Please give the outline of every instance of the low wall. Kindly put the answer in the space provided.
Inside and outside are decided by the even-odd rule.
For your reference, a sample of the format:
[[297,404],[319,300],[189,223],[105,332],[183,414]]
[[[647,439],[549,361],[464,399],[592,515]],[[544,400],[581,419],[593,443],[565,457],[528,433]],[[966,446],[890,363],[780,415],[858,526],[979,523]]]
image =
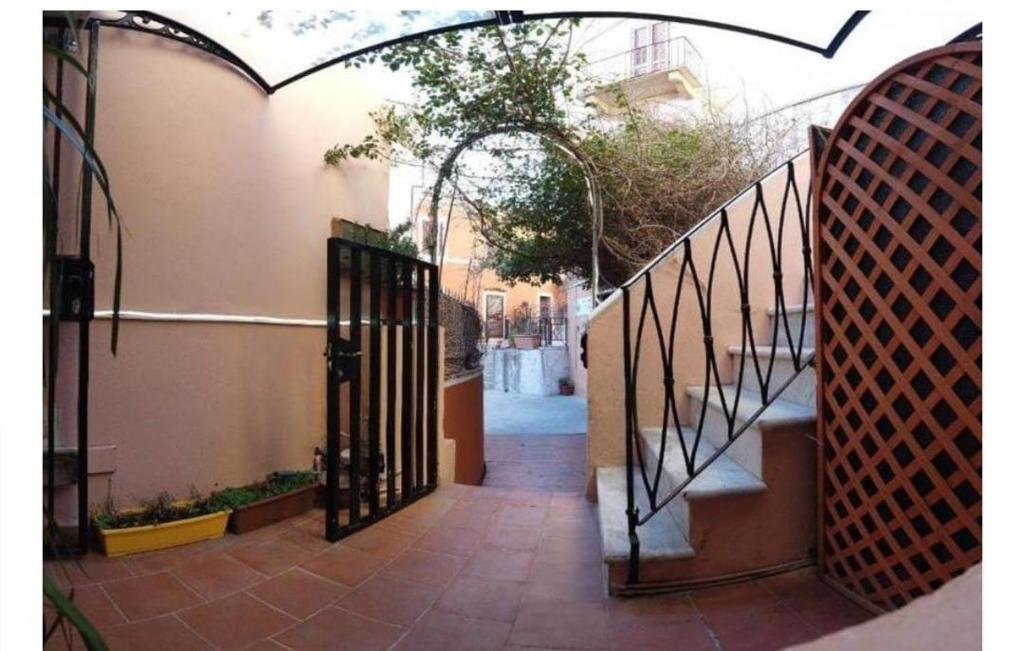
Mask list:
[[563,347],[547,347],[535,349],[491,349],[486,352],[483,359],[485,388],[536,396],[558,395],[559,391],[559,379],[569,376],[568,348]]
[[979,563],[931,594],[920,597],[904,607],[855,626],[846,628],[808,643],[787,648],[793,651],[858,651],[864,649],[886,649],[892,651],[914,651],[920,649],[970,650],[982,648],[982,565]]
[[443,425],[444,437],[455,442],[454,482],[462,484],[479,485],[482,481],[485,473],[484,452],[483,371],[479,370],[472,373],[451,379],[445,382],[443,393]]

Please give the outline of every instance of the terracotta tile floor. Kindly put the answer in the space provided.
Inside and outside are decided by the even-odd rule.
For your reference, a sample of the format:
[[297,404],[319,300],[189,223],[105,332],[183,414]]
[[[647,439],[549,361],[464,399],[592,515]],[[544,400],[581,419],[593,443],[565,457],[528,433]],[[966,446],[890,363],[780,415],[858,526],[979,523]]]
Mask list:
[[[79,566],[46,567],[61,583],[76,585],[76,600],[99,627],[113,649],[478,649],[549,648],[604,649],[773,649],[804,641],[867,619],[867,614],[829,590],[808,570],[720,588],[652,597],[621,599],[605,597],[596,510],[583,496],[585,455],[584,436],[488,436],[488,474],[484,487],[449,486],[365,531],[331,546],[323,540],[322,510],[250,534],[117,560],[90,555]],[[63,640],[53,639],[50,648],[64,648]]]

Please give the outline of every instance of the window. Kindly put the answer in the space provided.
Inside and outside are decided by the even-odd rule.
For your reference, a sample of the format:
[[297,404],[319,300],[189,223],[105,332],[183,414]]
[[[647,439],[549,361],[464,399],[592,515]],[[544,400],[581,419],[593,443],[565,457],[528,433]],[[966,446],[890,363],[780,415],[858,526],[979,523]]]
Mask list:
[[631,76],[637,76],[666,69],[668,65],[668,22],[658,22],[634,29],[633,34],[631,66]]
[[541,318],[548,318],[552,316],[551,311],[552,297],[547,295],[542,295],[538,297],[538,316]]
[[504,321],[505,313],[505,296],[500,293],[496,293],[484,292],[485,312],[485,331],[487,339],[502,338],[505,336],[505,325]]

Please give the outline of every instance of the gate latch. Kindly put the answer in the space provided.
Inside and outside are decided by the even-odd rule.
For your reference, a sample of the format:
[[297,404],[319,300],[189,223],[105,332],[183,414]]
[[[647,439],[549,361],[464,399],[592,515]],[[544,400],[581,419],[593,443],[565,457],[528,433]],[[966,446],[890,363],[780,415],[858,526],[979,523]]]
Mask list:
[[350,340],[338,339],[329,343],[325,352],[328,362],[329,372],[336,374],[337,382],[345,382],[351,380],[360,361],[361,352]]

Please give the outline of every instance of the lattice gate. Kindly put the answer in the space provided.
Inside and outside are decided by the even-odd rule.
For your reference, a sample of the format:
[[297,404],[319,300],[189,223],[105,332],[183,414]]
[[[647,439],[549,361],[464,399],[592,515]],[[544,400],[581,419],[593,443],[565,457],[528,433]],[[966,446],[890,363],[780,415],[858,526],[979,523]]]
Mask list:
[[880,610],[890,610],[934,589],[981,560],[981,224],[982,50],[980,40],[930,50],[900,63],[867,86],[842,116],[821,154],[815,184],[818,319],[820,478],[821,493],[819,559],[822,577]]

